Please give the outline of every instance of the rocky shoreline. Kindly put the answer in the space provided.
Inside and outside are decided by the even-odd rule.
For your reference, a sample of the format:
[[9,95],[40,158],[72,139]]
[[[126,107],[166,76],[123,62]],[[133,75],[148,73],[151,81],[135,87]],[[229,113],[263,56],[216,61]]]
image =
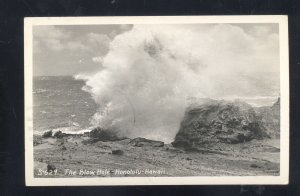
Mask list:
[[[62,137],[57,135],[49,137],[35,136],[34,157],[34,171],[35,177],[96,177],[93,175],[80,175],[87,171],[107,170],[109,173],[101,173],[95,176],[102,177],[141,176],[222,176],[220,175],[234,176],[279,175],[279,140],[273,140],[269,139],[263,140],[253,140],[250,142],[233,145],[221,144],[213,150],[202,148],[187,151],[159,141],[155,141],[142,138],[131,139],[127,138],[111,141],[101,141],[90,137],[86,134],[71,135],[67,134]],[[75,171],[76,175],[69,175],[66,170]],[[138,173],[128,173],[127,170],[136,170],[141,171]],[[56,175],[49,175],[49,173],[54,173],[56,170]],[[118,173],[117,170],[124,171]]]

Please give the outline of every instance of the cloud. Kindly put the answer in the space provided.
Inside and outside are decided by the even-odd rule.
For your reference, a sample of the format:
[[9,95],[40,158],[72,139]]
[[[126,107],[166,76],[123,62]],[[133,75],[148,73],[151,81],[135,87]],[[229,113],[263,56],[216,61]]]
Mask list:
[[[34,75],[72,75],[84,72],[90,73],[101,68],[101,58],[108,52],[110,43],[112,39],[109,35],[113,30],[117,29],[117,27],[110,27],[112,31],[103,31],[108,34],[96,33],[91,30],[100,30],[97,28],[90,28],[92,29],[84,28],[84,31],[76,31],[78,28],[66,26],[34,26],[33,31],[33,41]],[[82,27],[78,29],[82,29]]]
[[33,35],[38,38],[42,38],[57,39],[65,39],[70,37],[70,33],[66,32],[61,30],[55,26],[34,26],[34,28]]
[[[58,27],[54,26],[35,26],[34,29],[34,39],[35,43],[34,47],[41,49],[45,48],[50,50],[59,52],[63,50],[68,50],[72,52],[77,51],[87,51],[92,52],[97,51],[99,54],[99,50],[106,51],[108,47],[111,40],[107,35],[103,34],[91,33],[81,36],[75,36],[71,33]],[[38,51],[38,49],[35,50]]]
[[33,32],[33,34],[35,42],[35,51],[37,51],[41,50],[40,45],[42,44],[43,46],[55,51],[60,51],[64,49],[65,47],[63,44],[63,40],[68,39],[70,36],[70,34],[66,32],[61,31],[61,30],[54,26],[35,26]]
[[261,25],[255,25],[252,29],[252,31],[250,33],[254,36],[258,38],[262,38],[266,36],[270,35],[271,31],[271,28],[269,26],[263,25],[265,26]]
[[65,48],[66,49],[73,51],[80,50],[88,50],[89,48],[89,46],[85,44],[80,41],[70,41],[66,43]]

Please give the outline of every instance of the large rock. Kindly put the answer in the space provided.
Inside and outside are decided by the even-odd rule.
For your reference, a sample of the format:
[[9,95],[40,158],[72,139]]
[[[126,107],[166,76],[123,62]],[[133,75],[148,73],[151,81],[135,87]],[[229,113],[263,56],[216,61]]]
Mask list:
[[194,105],[188,108],[187,109],[179,130],[172,145],[175,147],[181,147],[187,149],[191,149],[197,147],[213,147],[218,143],[225,143],[234,144],[249,141],[253,139],[261,139],[268,136],[267,131],[263,124],[261,119],[250,105],[244,102],[238,100],[233,102],[210,100],[206,100],[202,105]]
[[67,136],[67,134],[62,132],[63,131],[59,131],[55,132],[55,134],[53,136],[53,137],[61,139],[62,138],[66,136]]
[[279,138],[280,136],[280,98],[278,98],[278,100],[271,106],[267,106],[256,108],[256,110],[257,114],[261,116],[263,124],[264,124],[267,129],[269,135],[273,136],[271,137],[275,137]]
[[44,138],[48,138],[52,137],[53,132],[52,131],[52,130],[48,131],[47,131],[42,134],[43,139]]

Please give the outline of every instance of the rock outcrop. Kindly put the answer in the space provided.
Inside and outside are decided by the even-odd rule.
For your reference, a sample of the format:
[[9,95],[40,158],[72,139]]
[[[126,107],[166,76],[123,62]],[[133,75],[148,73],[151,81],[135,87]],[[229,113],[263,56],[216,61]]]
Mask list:
[[129,143],[134,146],[138,147],[147,146],[158,147],[162,147],[164,146],[164,142],[152,140],[147,139],[139,137],[131,140],[130,141]]
[[61,139],[62,138],[66,136],[67,136],[67,134],[62,132],[63,131],[59,131],[55,132],[55,134],[53,136],[53,137]]
[[268,106],[256,108],[256,111],[259,116],[260,114],[263,123],[267,129],[269,135],[270,135],[273,137],[279,138],[280,136],[280,98],[278,98],[278,99],[272,106]]
[[248,104],[239,100],[232,102],[211,100],[207,100],[200,105],[194,105],[187,108],[183,121],[172,145],[175,147],[180,147],[186,149],[190,149],[200,147],[214,147],[216,144],[221,143],[235,144],[252,140],[253,139],[262,139],[269,136],[260,116],[256,114],[255,110]]
[[52,130],[49,131],[47,131],[42,134],[43,139],[44,138],[48,138],[52,137],[52,133],[53,135]]
[[116,132],[115,132],[111,130],[103,129],[99,127],[98,127],[94,129],[89,133],[89,135],[90,139],[94,141],[94,142],[99,141],[104,141],[102,142],[110,141],[114,141],[123,140],[127,138],[119,136]]

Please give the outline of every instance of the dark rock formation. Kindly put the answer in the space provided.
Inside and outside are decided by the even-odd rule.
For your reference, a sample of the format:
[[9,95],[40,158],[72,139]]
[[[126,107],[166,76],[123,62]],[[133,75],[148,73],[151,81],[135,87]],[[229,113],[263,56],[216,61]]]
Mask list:
[[47,131],[43,133],[42,137],[44,138],[48,138],[52,137],[52,130],[48,131]]
[[280,98],[278,98],[278,99],[272,106],[268,106],[256,108],[256,110],[257,114],[261,116],[263,124],[264,124],[267,129],[269,135],[279,138],[280,136]]
[[138,138],[132,139],[129,143],[134,146],[138,147],[147,146],[159,147],[163,147],[164,146],[164,142],[152,140],[147,139],[139,137]]
[[268,137],[267,131],[263,124],[261,119],[250,105],[241,101],[228,102],[224,101],[206,100],[205,103],[196,106],[194,105],[188,108],[187,109],[179,130],[172,145],[175,147],[180,147],[186,149],[193,149],[199,147],[213,147],[218,143],[223,143],[234,144],[252,140],[253,139],[260,139]]
[[94,142],[99,141],[116,141],[125,139],[127,138],[119,136],[116,132],[115,132],[111,130],[103,129],[99,127],[93,129],[89,134],[90,139],[94,141]]
[[62,132],[63,131],[57,131],[56,133],[55,131],[54,137],[56,138],[60,138],[60,139],[66,136],[67,136],[67,134]]

